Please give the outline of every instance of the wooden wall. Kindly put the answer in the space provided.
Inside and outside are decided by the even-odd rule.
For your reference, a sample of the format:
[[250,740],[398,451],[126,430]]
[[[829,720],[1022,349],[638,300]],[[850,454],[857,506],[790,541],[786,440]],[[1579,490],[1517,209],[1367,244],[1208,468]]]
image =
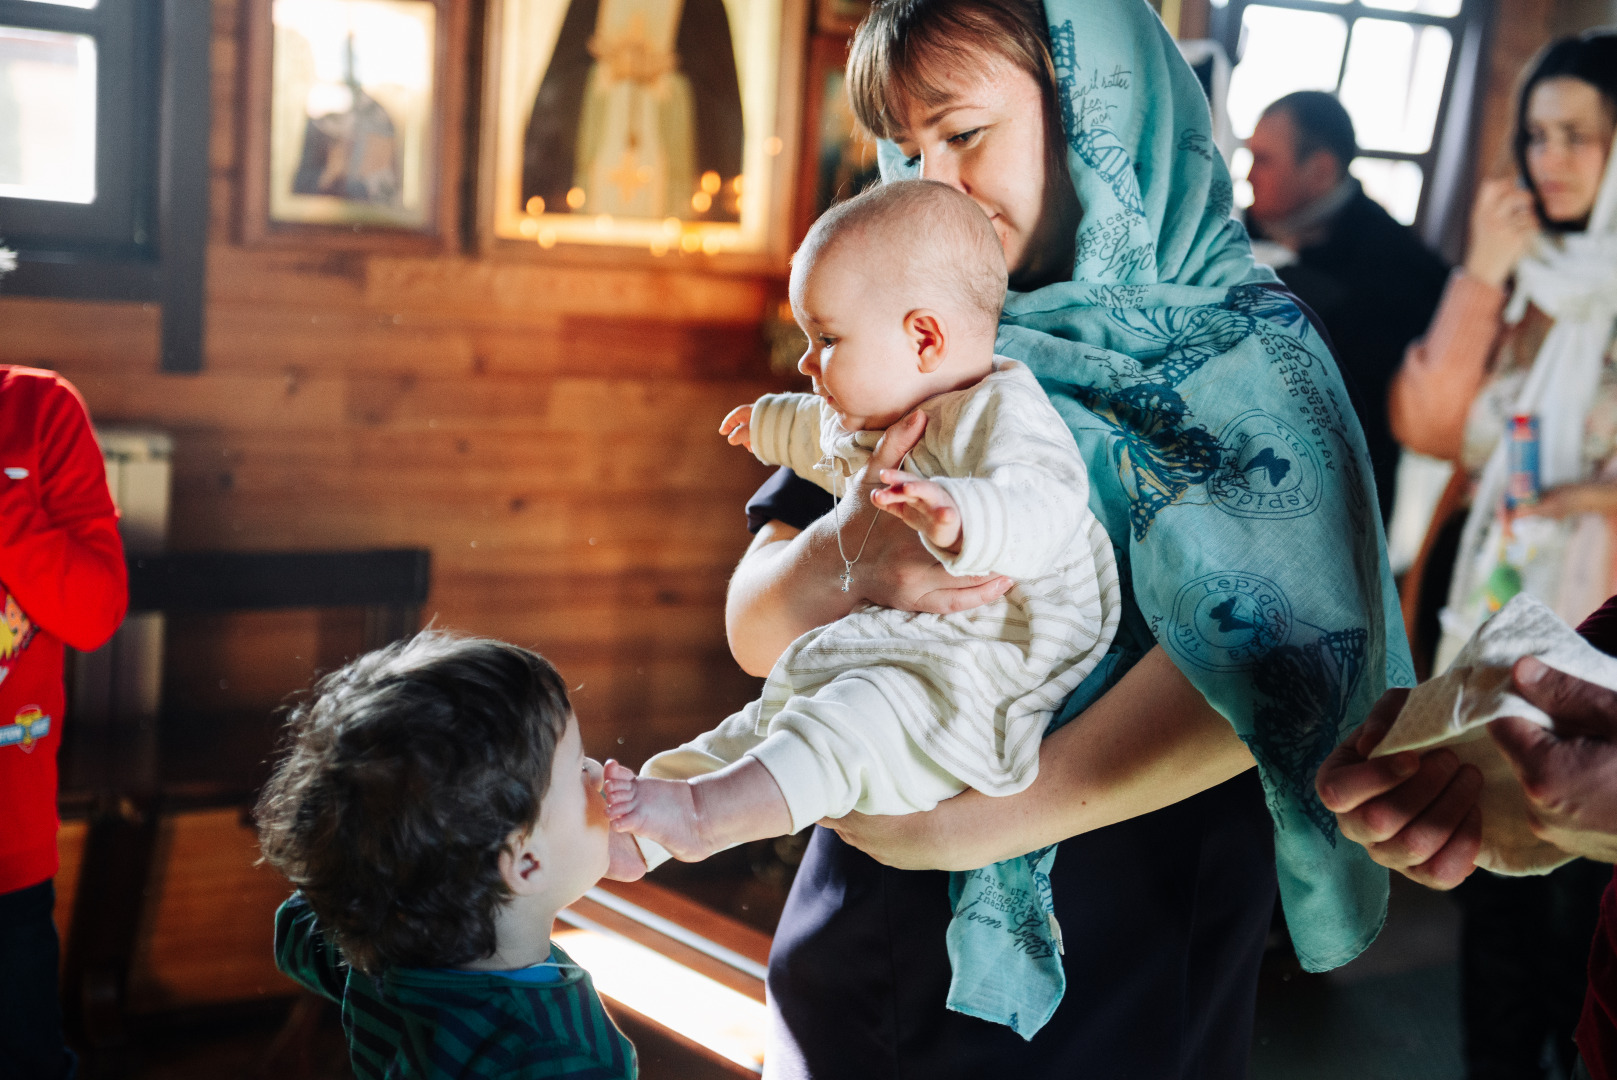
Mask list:
[[1511,175],[1515,169],[1510,154],[1509,140],[1515,119],[1515,93],[1518,79],[1532,58],[1553,36],[1552,28],[1559,0],[1495,0],[1496,8],[1487,72],[1488,80],[1477,149],[1478,175],[1485,177]]
[[[0,361],[59,369],[80,387],[97,422],[151,423],[173,433],[176,448],[171,547],[180,551],[428,546],[434,555],[434,580],[427,613],[439,626],[505,638],[544,651],[570,680],[590,751],[633,761],[710,726],[754,695],[757,685],[730,661],[723,634],[722,601],[727,574],[746,544],[741,503],[768,472],[715,433],[726,410],[772,388],[760,324],[779,283],[702,272],[700,258],[675,255],[661,269],[571,269],[475,258],[386,257],[318,250],[266,251],[237,243],[239,0],[217,0],[213,56],[212,221],[208,256],[206,370],[197,376],[158,374],[158,313],[148,306],[0,298]],[[266,708],[312,675],[317,657],[314,616],[291,614],[177,624],[171,633],[170,694],[194,709]]]

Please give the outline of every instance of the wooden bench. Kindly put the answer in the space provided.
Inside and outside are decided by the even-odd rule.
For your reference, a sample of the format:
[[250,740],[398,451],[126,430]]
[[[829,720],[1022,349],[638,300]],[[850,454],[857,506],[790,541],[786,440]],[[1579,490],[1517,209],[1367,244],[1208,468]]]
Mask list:
[[[273,746],[273,726],[261,717],[243,739],[241,718],[222,718],[208,725],[191,724],[184,753],[175,747],[167,701],[151,720],[75,727],[70,713],[61,754],[61,806],[65,820],[64,847],[78,846],[72,861],[69,917],[64,920],[63,1003],[70,1034],[88,1050],[115,1052],[126,1043],[130,976],[146,934],[148,947],[169,872],[185,875],[187,859],[252,867],[250,831],[243,820]],[[363,611],[362,652],[415,632],[430,583],[430,552],[417,549],[344,552],[208,552],[129,557],[130,613],[161,612],[167,615],[248,612],[300,608],[349,608]],[[267,948],[262,963],[274,975]]]

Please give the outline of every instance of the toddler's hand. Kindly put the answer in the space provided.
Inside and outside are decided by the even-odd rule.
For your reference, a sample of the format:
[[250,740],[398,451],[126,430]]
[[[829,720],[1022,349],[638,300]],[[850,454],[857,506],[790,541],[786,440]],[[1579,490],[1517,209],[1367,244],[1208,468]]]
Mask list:
[[959,554],[962,535],[962,526],[958,507],[944,488],[933,482],[902,470],[889,469],[881,471],[880,478],[886,486],[873,492],[871,498],[874,505],[898,517],[937,548],[952,554]]
[[[617,881],[635,881],[644,876],[648,870],[643,853],[634,838],[627,834],[612,830],[609,834],[608,852],[610,861],[604,877]],[[586,759],[586,767],[592,782],[604,801],[605,766],[591,759]],[[608,761],[609,765],[620,768],[615,761]]]
[[631,834],[614,831],[609,834],[609,864],[605,878],[616,881],[635,881],[645,876],[647,869],[646,862],[638,844]]
[[752,448],[750,422],[753,406],[749,404],[735,408],[721,421],[720,434],[726,436],[730,445],[741,445],[751,452]]

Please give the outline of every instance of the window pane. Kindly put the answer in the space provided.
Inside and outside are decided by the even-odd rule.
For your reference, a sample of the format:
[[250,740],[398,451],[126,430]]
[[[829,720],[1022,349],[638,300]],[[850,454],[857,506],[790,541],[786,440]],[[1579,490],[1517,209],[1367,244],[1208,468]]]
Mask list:
[[1258,6],[1248,7],[1243,15],[1241,60],[1232,73],[1227,107],[1235,133],[1243,139],[1250,135],[1263,109],[1277,99],[1296,90],[1335,90],[1347,34],[1346,22],[1336,15]]
[[1244,146],[1236,149],[1231,157],[1230,168],[1234,189],[1234,205],[1243,210],[1251,206],[1253,199],[1252,189],[1248,177],[1253,160],[1252,152]]
[[1461,9],[1461,0],[1361,0],[1367,7],[1447,17],[1457,16]]
[[1396,219],[1407,226],[1413,223],[1418,209],[1423,181],[1423,170],[1415,162],[1360,157],[1350,164],[1350,171],[1361,183],[1367,195],[1380,204]]
[[90,204],[95,199],[96,45],[90,36],[0,26],[0,196]]
[[1424,27],[1381,19],[1361,19],[1356,22],[1339,97],[1352,118],[1361,147],[1422,154],[1430,147],[1448,68],[1452,39],[1446,28]]

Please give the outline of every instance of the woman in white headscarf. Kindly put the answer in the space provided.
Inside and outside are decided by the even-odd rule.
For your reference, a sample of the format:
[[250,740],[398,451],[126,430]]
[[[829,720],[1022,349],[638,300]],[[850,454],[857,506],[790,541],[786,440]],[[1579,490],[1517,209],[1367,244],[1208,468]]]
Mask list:
[[[1448,592],[1433,671],[1442,671],[1479,624],[1519,590],[1538,596],[1574,626],[1617,590],[1610,522],[1617,514],[1617,358],[1611,337],[1617,309],[1617,169],[1609,168],[1617,113],[1617,33],[1602,31],[1557,41],[1544,52],[1522,84],[1514,147],[1521,178],[1484,183],[1473,214],[1471,250],[1463,269],[1454,275],[1427,337],[1412,346],[1389,397],[1393,431],[1405,448],[1458,462],[1470,490],[1470,508]],[[1511,418],[1524,415],[1537,418],[1542,496],[1537,504],[1505,514]]]
[[[1557,41],[1532,66],[1521,88],[1515,148],[1521,178],[1487,182],[1479,194],[1466,266],[1454,275],[1427,337],[1412,346],[1390,396],[1393,433],[1410,449],[1456,460],[1471,499],[1447,593],[1434,670],[1443,671],[1476,627],[1518,590],[1542,599],[1574,626],[1617,590],[1617,545],[1610,539],[1617,516],[1617,350],[1612,337],[1617,308],[1617,168],[1610,165],[1617,114],[1617,33],[1605,31]],[[1512,878],[1476,873],[1455,893],[1464,913],[1461,953],[1466,1062],[1469,1077],[1541,1075],[1540,1057],[1548,1040],[1564,1072],[1572,1067],[1572,1033],[1582,1005],[1587,958],[1601,892],[1610,875],[1604,867],[1579,860],[1543,877]],[[1506,510],[1512,418],[1534,416],[1539,428],[1541,496],[1536,504]]]

